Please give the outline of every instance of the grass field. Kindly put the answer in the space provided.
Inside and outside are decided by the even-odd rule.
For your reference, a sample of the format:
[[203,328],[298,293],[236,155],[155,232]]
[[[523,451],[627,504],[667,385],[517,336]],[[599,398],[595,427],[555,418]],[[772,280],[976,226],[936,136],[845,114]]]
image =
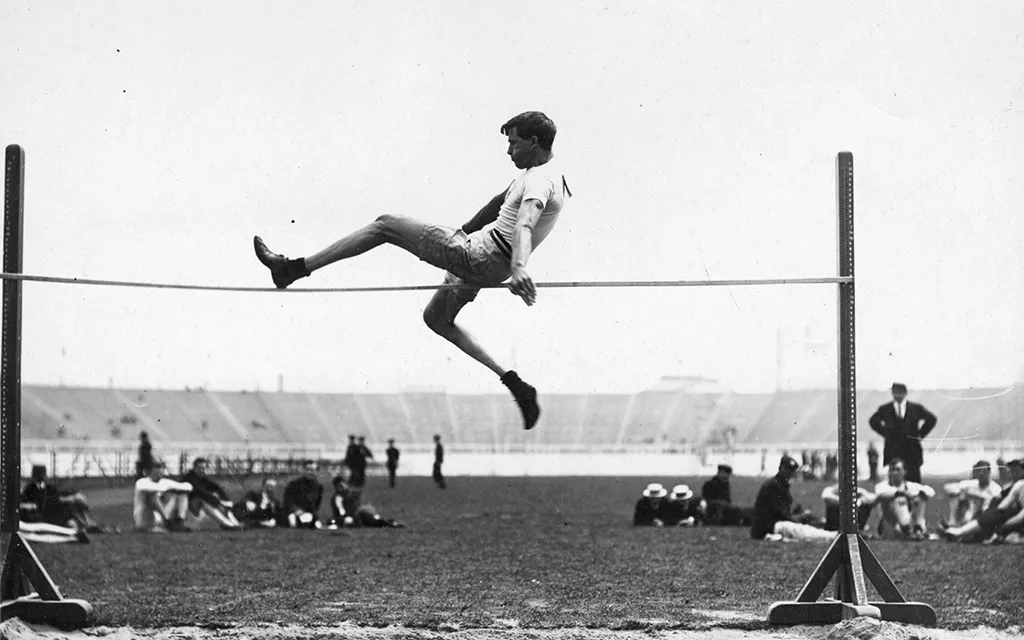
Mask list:
[[[435,489],[429,478],[400,478],[398,490],[388,490],[383,478],[371,477],[364,501],[409,525],[406,529],[327,531],[204,531],[165,535],[129,533],[93,535],[91,545],[34,545],[38,555],[66,596],[91,601],[102,625],[144,627],[270,623],[325,625],[344,621],[373,626],[396,624],[429,629],[488,627],[516,624],[521,628],[589,627],[640,629],[655,625],[685,629],[717,627],[763,628],[766,609],[773,601],[793,599],[824,553],[824,545],[754,542],[743,528],[635,529],[630,526],[633,503],[649,478],[452,478],[447,492]],[[1024,624],[1024,545],[993,546],[871,541],[870,546],[908,599],[928,603],[936,609],[940,628],[961,629],[985,625],[1000,629]],[[128,525],[131,517],[131,490],[126,488],[91,487],[88,492],[94,513],[107,524]],[[820,482],[793,483],[796,500],[820,513]],[[734,502],[751,505],[759,479],[733,478]],[[654,478],[669,485],[681,481],[699,487],[697,478]],[[227,483],[234,496],[242,487]]]

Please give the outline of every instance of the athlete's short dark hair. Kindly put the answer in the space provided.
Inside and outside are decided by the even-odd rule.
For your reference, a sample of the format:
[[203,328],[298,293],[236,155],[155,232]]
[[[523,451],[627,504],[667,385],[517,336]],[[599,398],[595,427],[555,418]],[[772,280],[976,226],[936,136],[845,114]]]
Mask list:
[[555,123],[543,113],[538,111],[527,111],[513,117],[501,127],[500,133],[506,134],[514,128],[519,138],[527,139],[536,136],[539,144],[542,148],[549,151],[553,144],[557,131]]

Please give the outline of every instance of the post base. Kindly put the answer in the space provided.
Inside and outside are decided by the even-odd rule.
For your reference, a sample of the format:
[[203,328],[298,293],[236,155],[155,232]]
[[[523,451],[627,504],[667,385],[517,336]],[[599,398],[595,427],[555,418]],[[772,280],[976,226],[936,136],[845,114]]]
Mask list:
[[935,626],[937,622],[935,611],[928,604],[913,602],[892,603],[888,602],[869,602],[865,605],[854,605],[838,601],[806,602],[793,602],[776,602],[768,609],[768,620],[770,624],[786,625],[805,624],[836,624],[844,620],[865,615],[883,620],[926,626]]
[[95,620],[95,613],[92,606],[84,600],[66,599],[51,601],[40,599],[36,594],[0,602],[0,620],[5,620],[17,618],[23,621],[35,624],[47,624],[62,629],[78,629],[91,625]]

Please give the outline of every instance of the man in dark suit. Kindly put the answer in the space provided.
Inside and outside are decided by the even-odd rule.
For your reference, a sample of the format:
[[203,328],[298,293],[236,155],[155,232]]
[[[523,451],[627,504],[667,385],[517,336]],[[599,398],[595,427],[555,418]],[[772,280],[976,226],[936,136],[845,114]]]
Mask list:
[[936,426],[937,418],[922,405],[907,401],[907,387],[900,383],[893,383],[892,388],[893,402],[881,405],[869,420],[870,427],[884,438],[883,465],[889,465],[894,458],[903,459],[906,468],[905,480],[921,483],[920,468],[923,462],[922,441]]
[[394,488],[396,483],[396,474],[400,455],[400,451],[394,445],[395,440],[392,438],[388,440],[388,447],[386,450],[386,466],[388,473],[390,488]]
[[442,465],[444,461],[444,448],[441,442],[441,436],[434,434],[435,448],[435,455],[432,476],[435,483],[440,489],[446,489],[446,481],[442,472]]
[[367,460],[363,450],[359,445],[355,435],[350,435],[345,458],[345,464],[349,469],[351,475],[349,482],[353,487],[365,487],[366,477]]

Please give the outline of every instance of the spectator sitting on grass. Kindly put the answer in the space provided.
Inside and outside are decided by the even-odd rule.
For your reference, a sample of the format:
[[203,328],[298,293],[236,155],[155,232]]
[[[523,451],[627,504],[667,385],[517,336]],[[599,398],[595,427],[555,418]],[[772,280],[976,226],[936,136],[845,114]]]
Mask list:
[[693,526],[702,522],[705,514],[705,506],[703,500],[694,497],[693,491],[686,484],[679,484],[674,487],[671,493],[669,493],[662,509],[664,526]]
[[875,487],[875,493],[880,506],[881,518],[878,527],[879,536],[884,538],[905,539],[918,541],[926,539],[926,517],[928,501],[935,496],[935,491],[929,486],[906,480],[904,462],[899,458],[894,458],[889,462],[888,479]]
[[[839,484],[837,483],[823,489],[821,496],[825,506],[825,518],[824,529],[831,531],[838,531],[840,527]],[[867,533],[869,520],[874,507],[877,502],[877,497],[869,491],[858,486],[856,499],[859,527],[862,533]]]
[[90,515],[84,494],[75,490],[66,489],[62,490],[48,482],[45,465],[33,465],[30,482],[24,487],[21,495],[19,508],[21,520],[28,523],[43,523],[92,533],[103,532],[104,528]]
[[947,498],[947,526],[962,526],[974,519],[977,515],[986,510],[993,500],[999,498],[1001,491],[1001,485],[991,480],[991,464],[986,460],[980,460],[973,466],[970,479],[945,484],[943,488]]
[[217,523],[221,529],[240,529],[241,525],[233,513],[234,504],[224,489],[215,481],[207,475],[207,459],[200,457],[194,460],[191,470],[182,476],[181,482],[189,483],[193,488],[190,497],[190,511],[200,522],[203,515],[207,515]]
[[784,539],[806,541],[830,541],[835,538],[835,533],[831,532],[799,522],[794,510],[790,482],[800,468],[800,464],[790,456],[784,455],[780,461],[778,473],[762,485],[756,497],[754,508],[754,516],[750,531],[752,539],[779,540]]
[[274,494],[277,487],[277,481],[271,478],[266,478],[262,484],[261,490],[247,492],[244,499],[235,504],[235,510],[238,518],[247,526],[255,528],[275,528],[279,523],[280,504]]
[[133,513],[136,530],[155,532],[180,531],[189,530],[184,521],[188,512],[189,496],[193,488],[189,483],[179,482],[164,476],[165,466],[162,461],[154,461],[150,468],[148,476],[138,479],[135,484]]
[[355,516],[360,503],[361,492],[347,484],[343,473],[333,478],[334,493],[331,500],[331,506],[332,518],[329,523],[328,528],[332,530],[347,526],[356,526]]
[[940,534],[950,541],[983,542],[1020,541],[1020,535],[1024,530],[1024,458],[1007,462],[1008,471],[1010,478],[999,498],[993,501],[987,509],[965,525],[958,527],[948,527],[940,525]]
[[730,479],[733,472],[732,467],[726,464],[718,464],[717,469],[717,474],[703,484],[701,493],[706,506],[704,522],[710,525],[735,526],[749,526],[752,521],[752,510],[734,506],[731,501],[731,488]]
[[323,487],[317,478],[315,471],[315,462],[309,459],[305,464],[305,473],[289,482],[284,488],[282,513],[288,526],[292,528],[301,528],[318,529],[322,527],[318,515],[323,495]]
[[637,501],[634,512],[633,526],[651,526],[660,527],[664,526],[664,512],[665,497],[668,493],[660,483],[651,483],[643,490],[641,498]]

